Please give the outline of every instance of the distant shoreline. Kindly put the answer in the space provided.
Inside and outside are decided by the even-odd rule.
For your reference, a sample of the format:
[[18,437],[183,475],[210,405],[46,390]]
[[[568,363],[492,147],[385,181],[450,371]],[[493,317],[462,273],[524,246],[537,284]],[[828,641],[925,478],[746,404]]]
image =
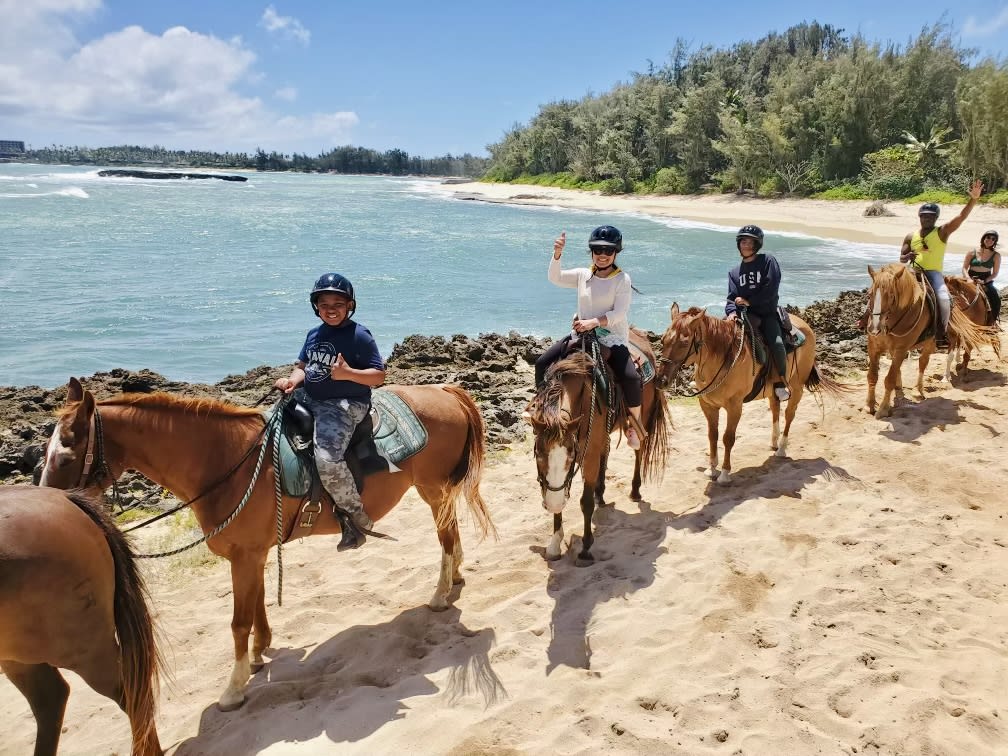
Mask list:
[[[440,184],[436,190],[461,199],[520,205],[549,206],[609,213],[633,213],[665,218],[677,218],[733,228],[754,222],[769,232],[779,231],[853,242],[891,245],[896,253],[904,236],[918,227],[917,207],[897,200],[888,203],[887,207],[894,215],[890,217],[866,217],[862,214],[871,200],[823,200],[799,198],[764,199],[732,194],[704,195],[603,195],[597,191],[584,191],[532,185],[475,182]],[[1008,234],[1008,209],[979,205],[950,239],[948,250],[950,255],[961,255],[977,246],[984,231],[993,228]],[[941,221],[955,217],[963,205],[944,205],[942,209]]]

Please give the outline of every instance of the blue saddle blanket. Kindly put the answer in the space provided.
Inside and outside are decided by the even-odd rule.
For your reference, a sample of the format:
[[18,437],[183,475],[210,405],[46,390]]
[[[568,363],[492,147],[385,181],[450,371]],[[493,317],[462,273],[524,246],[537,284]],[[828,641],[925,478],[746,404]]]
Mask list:
[[[373,425],[373,440],[379,459],[372,458],[369,444],[353,442],[346,456],[355,455],[366,474],[383,470],[393,472],[398,471],[397,465],[425,448],[428,441],[427,430],[407,403],[395,393],[385,389],[377,389],[372,392],[371,420]],[[280,433],[281,480],[285,491],[289,496],[304,497],[310,489],[312,472],[310,465],[293,450],[285,433]]]

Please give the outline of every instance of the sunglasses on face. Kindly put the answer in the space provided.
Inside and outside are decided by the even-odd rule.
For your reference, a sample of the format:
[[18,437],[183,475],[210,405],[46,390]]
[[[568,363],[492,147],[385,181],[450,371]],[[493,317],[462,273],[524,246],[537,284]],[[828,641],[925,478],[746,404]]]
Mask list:
[[610,256],[615,254],[615,250],[610,248],[591,248],[590,250],[593,255],[597,255]]

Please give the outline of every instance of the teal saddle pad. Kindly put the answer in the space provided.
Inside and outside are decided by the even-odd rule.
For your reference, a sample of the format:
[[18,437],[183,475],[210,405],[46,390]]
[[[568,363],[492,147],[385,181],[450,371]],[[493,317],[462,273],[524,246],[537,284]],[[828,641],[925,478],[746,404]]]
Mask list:
[[[422,450],[428,443],[428,432],[411,408],[396,394],[383,388],[372,391],[371,417],[373,425],[373,440],[379,456],[376,461],[370,453],[370,445],[365,443],[353,443],[346,456],[355,455],[368,473],[383,470],[394,470],[394,466]],[[308,493],[311,483],[311,468],[292,448],[285,433],[280,433],[280,446],[281,477],[284,490],[289,496],[302,497]]]

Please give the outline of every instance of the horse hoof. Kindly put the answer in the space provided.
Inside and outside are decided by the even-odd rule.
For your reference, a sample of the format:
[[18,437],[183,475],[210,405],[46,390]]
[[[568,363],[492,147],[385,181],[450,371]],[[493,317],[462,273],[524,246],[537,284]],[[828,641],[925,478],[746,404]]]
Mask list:
[[575,565],[578,567],[585,567],[592,566],[595,562],[594,557],[589,554],[588,556],[580,555],[575,559]]
[[465,577],[461,576],[453,577],[452,582],[453,585],[465,585]]
[[252,662],[250,665],[250,673],[253,675],[257,673],[262,670],[265,665],[265,661],[261,662]]
[[428,605],[431,610],[435,612],[442,612],[448,609],[450,604],[446,598],[442,597],[435,597],[430,601]]
[[244,704],[245,700],[244,693],[234,697],[225,694],[218,702],[218,708],[224,712],[228,712],[236,710]]
[[638,502],[643,501],[643,498],[639,491],[637,492],[631,492],[630,497],[629,497],[631,501]]

